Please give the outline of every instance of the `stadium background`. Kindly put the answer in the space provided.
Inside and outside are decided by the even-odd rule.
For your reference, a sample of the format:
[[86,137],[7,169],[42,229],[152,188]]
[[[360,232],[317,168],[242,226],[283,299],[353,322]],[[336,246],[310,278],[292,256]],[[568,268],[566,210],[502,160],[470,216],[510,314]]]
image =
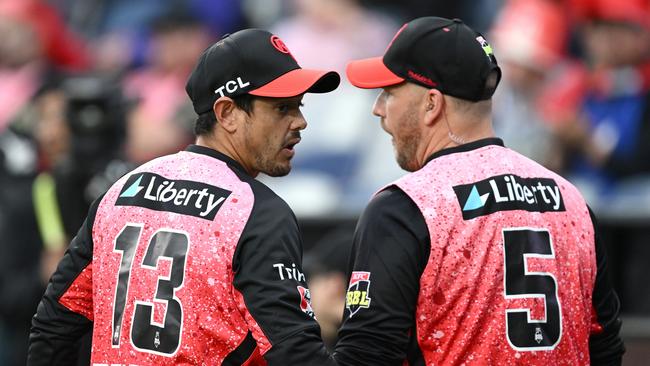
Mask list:
[[[280,36],[303,66],[334,69],[343,74],[346,61],[381,54],[399,25],[415,17],[430,15],[459,18],[486,35],[505,73],[494,100],[495,129],[510,147],[563,174],[577,184],[598,215],[610,256],[614,282],[621,298],[624,319],[623,334],[627,344],[626,365],[645,364],[650,356],[650,1],[646,0],[459,0],[455,1],[319,0],[0,0],[0,297],[0,365],[23,364],[29,322],[50,272],[82,221],[89,203],[121,175],[148,159],[176,151],[192,141],[193,113],[183,85],[200,51],[222,35],[246,27],[266,28]],[[306,247],[305,266],[326,341],[333,342],[345,284],[346,253],[356,218],[374,191],[404,173],[394,163],[391,143],[369,111],[377,92],[354,89],[344,82],[338,90],[328,95],[306,96],[303,110],[309,125],[298,148],[292,173],[285,178],[260,178],[290,203],[303,227]]]

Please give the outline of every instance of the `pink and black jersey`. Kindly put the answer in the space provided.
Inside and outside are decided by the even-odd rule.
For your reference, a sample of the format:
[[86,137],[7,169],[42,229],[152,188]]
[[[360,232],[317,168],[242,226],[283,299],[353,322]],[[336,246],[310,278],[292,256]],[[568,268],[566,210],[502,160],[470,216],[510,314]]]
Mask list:
[[351,276],[346,301],[346,310],[334,357],[342,365],[464,365],[586,365],[592,363],[619,363],[624,348],[619,337],[618,300],[607,279],[603,251],[599,244],[592,215],[578,191],[567,181],[532,161],[504,147],[500,139],[485,139],[435,153],[423,168],[398,180],[375,196],[361,218],[354,237]]
[[93,332],[91,365],[244,365],[327,364],[332,362],[320,340],[320,330],[313,316],[309,293],[301,267],[302,245],[296,219],[289,207],[267,187],[247,175],[238,163],[224,155],[204,147],[190,146],[187,150],[151,161],[123,177],[100,199],[94,203],[87,219],[54,275],[34,318],[30,344],[29,365],[74,365],[76,338],[91,327]]

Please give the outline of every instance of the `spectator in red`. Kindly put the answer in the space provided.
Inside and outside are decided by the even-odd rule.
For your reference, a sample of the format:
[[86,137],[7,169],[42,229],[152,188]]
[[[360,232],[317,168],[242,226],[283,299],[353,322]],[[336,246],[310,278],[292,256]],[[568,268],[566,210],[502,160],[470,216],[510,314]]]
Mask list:
[[[586,54],[584,63],[559,79],[545,103],[547,116],[555,122],[551,125],[564,150],[564,172],[581,190],[600,217],[624,219],[648,217],[650,204],[650,105],[650,2],[643,0],[592,0],[588,1],[573,1],[574,13],[582,17],[579,38]],[[647,245],[648,228],[638,228],[609,233],[612,239],[610,249],[622,265],[615,281],[621,296],[622,310],[627,313],[650,314],[650,293],[638,290],[647,286],[643,281],[650,276],[647,265],[650,249]]]
[[553,170],[558,168],[558,152],[554,138],[540,109],[540,97],[553,78],[565,65],[569,26],[564,4],[551,0],[509,0],[505,5],[494,24],[491,34],[495,50],[500,56],[499,60],[504,71],[500,87],[495,93],[494,102],[494,127],[497,135],[502,137],[506,146],[528,157]]

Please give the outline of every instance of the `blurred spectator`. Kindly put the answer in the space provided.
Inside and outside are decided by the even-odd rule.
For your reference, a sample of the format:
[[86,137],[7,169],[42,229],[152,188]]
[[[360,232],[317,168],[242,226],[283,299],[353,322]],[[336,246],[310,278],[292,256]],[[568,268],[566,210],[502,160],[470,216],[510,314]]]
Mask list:
[[72,28],[91,41],[93,63],[97,69],[110,73],[118,73],[140,60],[143,47],[147,41],[147,27],[151,22],[165,13],[172,1],[142,0],[137,1],[117,0],[49,0],[52,4],[58,8]]
[[[42,173],[37,175],[31,185],[32,189],[33,209],[38,231],[43,247],[40,256],[40,274],[42,283],[47,284],[49,278],[54,271],[65,250],[68,241],[72,233],[65,232],[57,199],[54,181],[49,172],[61,163],[70,152],[70,129],[67,123],[65,112],[66,97],[63,91],[55,85],[45,85],[40,91],[32,103],[33,109],[33,137],[39,158],[38,170]],[[39,255],[33,259],[38,260]]]
[[125,122],[128,107],[120,86],[115,80],[91,74],[84,74],[65,77],[59,86],[66,97],[61,100],[66,125],[70,135],[70,146],[67,154],[50,168],[56,189],[56,195],[66,235],[69,240],[76,234],[84,219],[91,203],[108,189],[112,183],[134,167],[131,163],[127,162],[123,152],[126,137]]
[[506,146],[527,156],[553,170],[560,169],[560,158],[554,137],[549,128],[548,122],[543,118],[540,108],[540,97],[547,88],[554,83],[553,79],[565,55],[568,38],[568,18],[564,7],[561,3],[551,0],[509,0],[496,20],[490,37],[503,70],[503,77],[494,99],[494,126],[496,134],[504,140]]
[[0,364],[9,366],[25,365],[30,322],[39,300],[45,288],[40,269],[40,255],[42,247],[33,207],[32,186],[35,176],[35,171],[16,171],[12,165],[23,163],[17,161],[25,158],[21,149],[30,149],[29,142],[12,131],[10,136],[8,128],[0,137],[0,148],[3,162],[0,174],[0,230],[2,237],[0,244],[0,295],[2,299],[0,306],[0,344],[4,352],[0,352]]
[[[46,60],[51,63],[54,67],[74,71],[86,70],[90,65],[83,42],[69,30],[55,9],[47,4],[42,0],[0,0],[0,14],[7,16],[30,27],[38,39],[35,43],[39,45]],[[25,43],[21,45],[30,48],[34,45]]]
[[548,114],[554,122],[551,126],[566,150],[565,173],[572,177],[586,191],[592,192],[592,199],[606,199],[609,194],[616,194],[616,186],[622,179],[645,173],[650,173],[650,147],[646,142],[650,136],[650,106],[648,102],[650,86],[650,3],[633,0],[618,1],[610,0],[594,0],[584,12],[590,16],[581,29],[581,38],[586,58],[586,66],[567,69],[568,73],[562,77],[562,82],[557,84],[549,104],[556,104],[549,107]]
[[0,98],[3,102],[0,106],[0,132],[4,128],[21,108],[25,106],[28,101],[39,87],[44,72],[49,67],[73,70],[79,70],[88,67],[88,61],[82,43],[69,31],[53,9],[39,0],[24,0],[20,1],[6,0],[0,0]]
[[41,57],[41,47],[34,30],[26,23],[19,21],[0,13],[0,101],[0,132],[6,127],[20,110],[27,103],[38,87],[40,82],[40,74],[43,67]]
[[[67,152],[67,133],[64,125],[56,116],[57,97],[39,99],[31,109],[28,102],[41,87],[47,68],[59,68],[72,70],[85,68],[88,64],[81,44],[66,28],[52,8],[37,0],[12,1],[2,0],[0,4],[0,119],[0,220],[1,247],[0,294],[3,300],[0,310],[1,343],[5,346],[0,363],[4,365],[24,365],[30,321],[53,267],[62,251],[62,246],[43,251],[43,229],[56,220],[46,214],[39,223],[37,212],[48,205],[55,193],[48,181],[36,179],[39,170]],[[63,242],[61,236],[53,242]],[[34,123],[42,116],[42,123]],[[42,153],[38,154],[39,142]]]
[[216,35],[227,33],[241,28],[244,21],[240,0],[140,0],[136,2],[128,0],[49,0],[48,2],[60,11],[72,29],[81,34],[88,39],[96,40],[105,35],[117,32],[123,32],[133,36],[146,34],[151,23],[165,14],[176,13],[186,13],[194,15]]
[[290,0],[293,7],[293,14],[286,18],[279,21],[273,28],[273,32],[282,36],[294,55],[306,65],[332,68],[339,72],[344,72],[345,65],[352,59],[361,55],[366,56],[375,50],[384,50],[386,41],[390,39],[396,29],[396,23],[389,18],[370,11],[360,6],[357,0]]
[[[565,150],[565,173],[579,188],[600,217],[622,221],[650,217],[650,118],[650,3],[644,0],[595,0],[588,2],[575,0],[574,5],[578,7],[575,13],[586,17],[580,35],[586,58],[584,66],[571,68],[560,80],[548,101],[548,114],[555,122],[550,125]],[[650,275],[650,268],[646,265],[650,257],[650,248],[647,244],[650,228],[641,227],[605,233],[612,257],[618,259],[616,288],[621,297],[622,311],[631,314],[650,314],[650,292],[638,290],[647,287],[646,280]]]
[[[350,87],[349,83],[343,83],[335,92],[316,98],[305,98],[303,112],[310,121],[293,162],[292,178],[266,181],[281,196],[288,201],[298,216],[312,216],[351,212],[357,213],[383,182],[399,176],[401,172],[396,164],[378,168],[377,155],[371,155],[377,144],[384,145],[389,143],[388,139],[375,137],[381,136],[373,124],[378,121],[362,107],[366,103],[372,103],[376,93]],[[308,66],[333,69],[342,73],[347,62],[355,58],[369,57],[382,52],[397,28],[396,24],[390,19],[361,7],[357,0],[292,0],[293,12],[291,16],[280,20],[271,30],[282,37],[293,54]]]
[[58,87],[46,87],[42,88],[39,94],[33,102],[35,117],[33,132],[33,136],[38,147],[39,153],[39,162],[40,170],[50,170],[56,166],[69,154],[70,148],[70,129],[67,122],[66,115],[66,96],[63,90]]
[[146,63],[147,54],[152,35],[151,25],[168,14],[190,14],[203,24],[214,37],[240,29],[244,23],[240,0],[141,0],[137,1],[123,0],[50,0],[49,2],[59,9],[72,28],[91,41],[93,61],[97,69],[110,73],[117,73]]
[[[1,365],[24,365],[26,361],[27,343],[30,321],[47,282],[62,253],[65,239],[56,216],[52,217],[49,208],[55,193],[48,181],[37,178],[38,172],[58,160],[67,153],[69,139],[59,102],[63,97],[60,92],[50,92],[44,87],[32,103],[19,114],[0,136],[0,184],[3,188],[0,192],[0,229],[3,239],[0,243],[2,256],[0,260],[0,295],[4,299],[0,308],[0,323],[4,331],[0,343],[6,346],[4,358],[0,358]],[[51,245],[43,245],[48,238]],[[38,211],[43,214],[39,221]]]
[[[0,193],[0,231],[3,235],[0,283],[0,294],[6,299],[0,310],[0,319],[6,338],[1,341],[10,345],[3,365],[24,365],[30,322],[46,284],[63,254],[67,244],[81,225],[90,204],[116,180],[134,167],[119,159],[124,136],[124,105],[118,91],[109,80],[87,75],[62,78],[55,77],[45,82],[33,100],[0,136],[0,178],[3,188]],[[89,348],[81,348],[87,355],[83,359],[89,361]]]
[[468,24],[472,24],[473,28],[480,32],[485,32],[490,26],[494,18],[501,7],[504,0],[472,0],[438,1],[404,0],[398,2],[390,0],[362,0],[361,2],[366,6],[380,10],[395,17],[402,24],[415,18],[429,15],[448,18],[461,18]]
[[0,295],[4,299],[0,303],[0,364],[9,366],[25,365],[30,321],[45,285],[41,282],[39,258],[42,246],[33,210],[32,185],[35,176],[36,158],[32,144],[21,130],[8,127],[0,136],[0,200],[0,231],[2,238],[0,246]]
[[450,18],[466,18],[464,13],[465,3],[472,2],[463,0],[455,1],[433,1],[405,0],[398,3],[391,0],[360,0],[364,6],[378,10],[395,17],[397,21],[401,24],[405,23],[410,20],[417,17],[429,15]]
[[187,118],[182,114],[183,108],[190,104],[184,89],[187,78],[196,60],[209,43],[210,38],[204,26],[192,17],[181,15],[170,15],[157,20],[152,27],[152,37],[147,56],[147,65],[127,75],[124,83],[125,91],[129,98],[135,99],[137,104],[128,116],[127,147],[127,156],[132,161],[138,163],[181,149],[193,140],[192,127],[193,117]]
[[185,0],[180,3],[187,3],[188,11],[205,25],[207,26],[211,34],[216,38],[221,35],[233,32],[240,29],[245,28],[245,21],[241,3],[241,0]]

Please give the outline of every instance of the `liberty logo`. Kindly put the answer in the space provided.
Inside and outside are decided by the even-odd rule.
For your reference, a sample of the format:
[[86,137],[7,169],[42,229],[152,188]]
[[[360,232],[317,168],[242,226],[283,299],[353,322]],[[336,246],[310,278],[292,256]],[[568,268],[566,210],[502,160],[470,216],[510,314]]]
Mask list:
[[524,178],[511,174],[491,177],[481,181],[452,187],[457,197],[464,219],[466,220],[500,211],[517,210],[525,210],[531,212],[565,211],[563,200],[560,188],[553,179],[545,178]]
[[468,211],[480,208],[484,206],[490,194],[491,193],[486,193],[482,195],[479,195],[478,191],[475,185],[474,185],[466,202],[462,210],[464,211]]
[[143,188],[140,184],[142,179],[141,175],[133,184],[120,195],[120,197],[135,197]]
[[140,173],[129,177],[115,204],[119,206],[138,206],[160,211],[165,211],[194,216],[205,219],[212,220],[219,209],[231,192],[217,187],[200,182],[183,180],[174,180],[152,173]]

